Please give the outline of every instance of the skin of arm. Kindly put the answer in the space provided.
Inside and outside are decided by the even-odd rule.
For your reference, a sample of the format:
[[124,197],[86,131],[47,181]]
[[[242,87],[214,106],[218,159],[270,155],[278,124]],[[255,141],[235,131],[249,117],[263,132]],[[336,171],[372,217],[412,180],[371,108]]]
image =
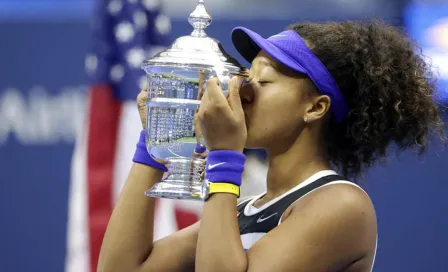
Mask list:
[[[133,271],[162,272],[195,271],[195,257],[200,221],[160,240],[153,242],[154,213],[155,199],[146,196],[142,193],[161,179],[163,174],[161,171],[147,166],[135,163],[132,168],[128,178],[118,201],[114,208],[102,245],[98,267],[98,272]],[[236,219],[236,209],[234,204],[231,209]]]
[[263,237],[246,253],[243,248],[239,235],[236,216],[231,208],[236,200],[233,195],[217,194],[213,196],[206,202],[199,233],[196,261],[196,271],[232,271],[236,272],[253,271],[259,272],[268,271],[338,271],[357,261],[362,260],[371,251],[376,239],[376,219],[374,209],[368,196],[353,185],[339,184],[322,188],[306,196],[294,205],[291,212],[281,224]]
[[156,182],[161,180],[163,172],[145,165],[135,163],[132,167],[124,188],[115,206],[105,234],[101,250],[97,271],[101,272],[128,271],[161,271],[165,272],[174,271],[194,271],[194,260],[199,222],[174,234],[153,243],[153,232],[155,199],[145,196],[143,192],[149,188]]

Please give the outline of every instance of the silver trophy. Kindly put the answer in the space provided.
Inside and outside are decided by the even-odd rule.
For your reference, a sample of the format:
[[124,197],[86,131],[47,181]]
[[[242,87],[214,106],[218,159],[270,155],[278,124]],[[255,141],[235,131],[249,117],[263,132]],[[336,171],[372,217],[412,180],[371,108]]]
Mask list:
[[193,27],[192,34],[178,38],[167,50],[157,54],[154,58],[144,61],[142,67],[148,76],[148,83],[146,145],[151,156],[164,160],[168,169],[168,175],[146,192],[147,196],[159,198],[202,200],[201,193],[206,160],[195,152],[195,148],[205,149],[205,144],[199,131],[195,129],[194,117],[200,103],[200,94],[204,91],[205,81],[214,77],[218,78],[225,95],[227,95],[229,81],[234,76],[243,74],[244,70],[238,62],[227,54],[220,43],[214,39],[207,36],[205,29],[211,22],[211,17],[205,8],[203,0],[199,0],[195,9],[189,16],[189,22]]

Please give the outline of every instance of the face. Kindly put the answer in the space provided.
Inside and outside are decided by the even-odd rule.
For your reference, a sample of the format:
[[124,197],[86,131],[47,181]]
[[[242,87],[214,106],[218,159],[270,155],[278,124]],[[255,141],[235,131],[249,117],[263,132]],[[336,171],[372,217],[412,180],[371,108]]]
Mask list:
[[282,66],[262,51],[261,51],[253,61],[250,71],[249,77],[246,85],[241,88],[240,93],[245,114],[248,136],[246,144],[246,148],[264,148],[268,149],[277,148],[282,148],[290,145],[296,140],[303,128],[304,123],[303,118],[305,113],[310,106],[303,94],[311,84],[309,80],[304,76],[294,72]]

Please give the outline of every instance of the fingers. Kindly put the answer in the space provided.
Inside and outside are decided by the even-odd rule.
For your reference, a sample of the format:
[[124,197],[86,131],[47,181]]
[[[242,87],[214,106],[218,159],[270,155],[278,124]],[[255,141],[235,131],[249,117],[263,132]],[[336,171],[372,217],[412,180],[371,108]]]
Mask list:
[[197,143],[199,143],[202,135],[202,131],[198,112],[196,112],[196,114],[194,116],[194,120],[195,136]]
[[228,98],[229,104],[236,116],[244,118],[244,112],[242,106],[240,95],[240,89],[242,85],[244,78],[239,76],[234,76],[231,80],[229,84],[229,94]]
[[201,100],[203,96],[204,92],[204,80],[205,76],[203,72],[199,72],[198,75],[198,100]]
[[143,129],[146,129],[146,117],[147,113],[146,106],[146,101],[148,96],[148,92],[146,88],[145,88],[141,90],[137,97],[137,105],[141,121]]
[[146,100],[148,96],[148,93],[147,88],[143,88],[145,89],[142,89],[139,93],[137,97],[137,102],[139,106],[143,101],[143,104]]
[[244,68],[242,72],[241,71],[241,76],[246,77],[246,78],[249,77],[250,73],[250,69],[248,68]]
[[193,158],[206,159],[208,154],[208,152],[200,153],[196,153],[195,151],[192,155]]
[[218,78],[214,78],[209,80],[206,82],[207,91],[204,93],[204,97],[207,97],[209,102],[220,108],[222,107],[226,107],[228,103],[222,91]]
[[233,95],[237,97],[232,98],[234,107],[238,111],[234,114],[231,102],[225,97],[220,85],[218,78],[214,78],[206,81],[206,90],[203,95],[199,109],[198,116],[201,123],[205,115],[209,115],[222,114],[229,117],[238,115],[239,119],[241,115],[243,115],[241,103],[239,100],[239,89],[242,83],[242,78],[238,78],[232,84]]

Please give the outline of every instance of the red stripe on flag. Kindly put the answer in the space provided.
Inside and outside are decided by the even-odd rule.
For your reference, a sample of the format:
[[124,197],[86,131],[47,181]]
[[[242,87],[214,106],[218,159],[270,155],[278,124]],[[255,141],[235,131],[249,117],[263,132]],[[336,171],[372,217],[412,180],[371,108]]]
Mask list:
[[196,213],[179,209],[180,208],[176,208],[175,211],[175,215],[178,229],[180,230],[189,226],[195,223],[199,220],[199,216]]
[[106,86],[93,86],[90,92],[90,100],[89,132],[87,142],[87,165],[88,207],[89,237],[91,271],[96,271],[100,249],[105,231],[112,211],[112,193],[113,174],[118,131],[118,127],[121,108],[121,104],[113,97],[111,89]]

